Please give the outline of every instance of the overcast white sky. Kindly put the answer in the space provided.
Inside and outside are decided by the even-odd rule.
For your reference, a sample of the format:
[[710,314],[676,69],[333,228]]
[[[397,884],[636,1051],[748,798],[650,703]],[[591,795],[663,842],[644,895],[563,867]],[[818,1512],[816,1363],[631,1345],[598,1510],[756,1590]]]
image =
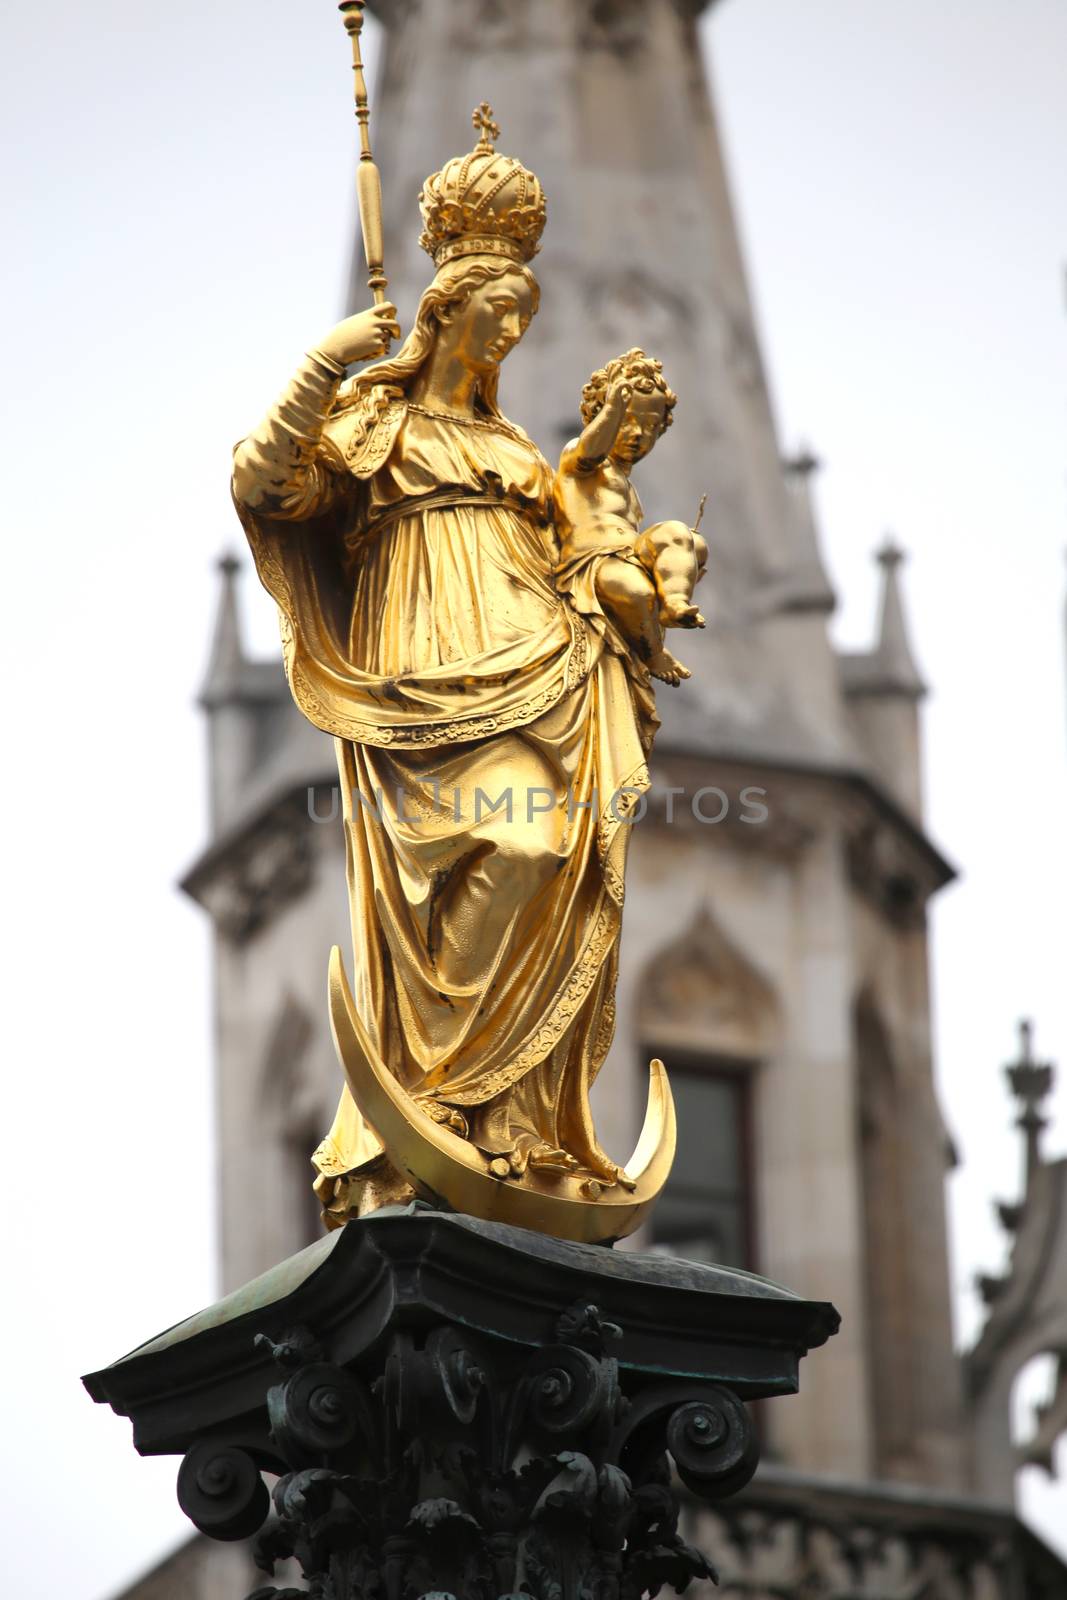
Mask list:
[[[238,537],[226,490],[228,446],[260,413],[301,350],[337,317],[352,228],[352,130],[345,40],[331,0],[185,0],[181,6],[62,0],[5,17],[5,333],[6,666],[9,767],[6,1151],[8,1402],[6,1587],[21,1596],[106,1596],[184,1535],[171,1461],[140,1462],[125,1424],[87,1401],[77,1378],[214,1297],[208,928],[173,883],[205,838],[203,733],[192,700],[208,649],[215,553]],[[843,598],[835,633],[849,646],[868,641],[876,602],[870,550],[889,527],[913,553],[904,577],[917,652],[934,691],[926,719],[930,831],[965,874],[935,911],[934,969],[940,1084],[965,1168],[951,1181],[961,1338],[976,1326],[972,1273],[1001,1263],[989,1200],[1016,1192],[1019,1156],[999,1067],[1013,1052],[1016,1017],[1035,1015],[1039,1050],[1067,1064],[1063,926],[1067,875],[1067,740],[1062,622],[1065,542],[1064,311],[1067,5],[1049,0],[723,0],[706,30],[784,445],[808,441],[827,462],[818,491],[828,562]],[[1045,1528],[1067,1526],[1067,1494],[1034,1479],[1025,1502]],[[275,648],[271,608],[247,583],[246,616],[259,649]],[[1067,1086],[1049,1148],[1067,1144]]]

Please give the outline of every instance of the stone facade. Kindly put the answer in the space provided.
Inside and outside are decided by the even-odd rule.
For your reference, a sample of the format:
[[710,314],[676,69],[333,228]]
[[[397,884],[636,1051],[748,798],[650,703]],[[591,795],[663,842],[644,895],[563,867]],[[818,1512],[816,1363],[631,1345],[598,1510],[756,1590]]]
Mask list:
[[[827,629],[835,600],[821,560],[810,494],[812,460],[781,461],[711,103],[695,32],[698,5],[669,0],[379,0],[385,54],[373,106],[387,205],[386,261],[404,324],[431,269],[416,244],[416,197],[423,177],[470,142],[468,107],[488,97],[504,127],[499,146],[535,167],[549,197],[549,229],[536,268],[543,309],[503,375],[502,402],[551,456],[574,431],[577,399],[590,368],[637,341],[660,357],[680,400],[675,425],[638,473],[648,516],[690,514],[708,489],[707,632],[680,643],[693,681],[662,694],[652,797],[632,843],[615,1047],[594,1099],[605,1145],[622,1159],[634,1143],[648,1053],[662,1054],[696,1107],[714,1085],[736,1159],[729,1192],[707,1188],[707,1200],[749,1266],[813,1299],[833,1299],[844,1320],[828,1359],[812,1364],[801,1394],[760,1416],[782,1529],[853,1515],[821,1485],[836,1479],[869,1496],[865,1517],[891,1522],[891,1485],[931,1512],[924,1523],[950,1566],[965,1497],[980,1490],[1012,1529],[1006,1390],[978,1349],[964,1374],[952,1347],[943,1178],[952,1154],[932,1082],[926,904],[953,872],[923,830],[919,730],[922,684],[909,646],[895,549],[882,551],[882,604],[875,645],[866,654],[835,654]],[[209,730],[213,836],[184,883],[212,918],[215,939],[223,1280],[228,1291],[304,1243],[313,1227],[307,1158],[330,1120],[339,1083],[325,1011],[328,948],[348,938],[332,747],[292,709],[279,664],[248,661],[237,628],[234,566],[226,562],[216,638],[203,698]],[[819,1586],[802,1562],[763,1577],[741,1554],[726,1594],[1020,1595],[991,1558],[976,1556],[971,1587],[923,1586],[914,1562],[896,1588]],[[164,1566],[133,1595],[214,1597],[195,1540],[169,1588]],[[703,1173],[678,1201],[679,1229],[699,1210]],[[739,1523],[710,1531],[736,1546]],[[351,299],[364,302],[358,256]]]

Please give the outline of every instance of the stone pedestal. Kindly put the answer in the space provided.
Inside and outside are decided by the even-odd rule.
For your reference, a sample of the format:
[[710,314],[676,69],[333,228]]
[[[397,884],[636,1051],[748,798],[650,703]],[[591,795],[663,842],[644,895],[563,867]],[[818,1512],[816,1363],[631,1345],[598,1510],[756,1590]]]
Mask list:
[[[759,1447],[744,1402],[796,1392],[800,1357],[837,1331],[837,1313],[749,1274],[669,1258],[579,1245],[414,1204],[355,1221],[85,1381],[91,1396],[133,1420],[135,1446],[143,1454],[180,1454],[178,1500],[198,1529],[217,1540],[257,1537],[256,1559],[267,1575],[278,1561],[296,1557],[309,1589],[264,1587],[257,1597],[312,1595],[325,1600],[410,1600],[441,1593],[477,1600],[524,1594],[543,1600],[630,1600],[713,1573],[708,1559],[679,1538],[673,1473],[702,1498],[719,1499],[744,1486],[755,1471]],[[278,1475],[271,1494],[260,1474]]]

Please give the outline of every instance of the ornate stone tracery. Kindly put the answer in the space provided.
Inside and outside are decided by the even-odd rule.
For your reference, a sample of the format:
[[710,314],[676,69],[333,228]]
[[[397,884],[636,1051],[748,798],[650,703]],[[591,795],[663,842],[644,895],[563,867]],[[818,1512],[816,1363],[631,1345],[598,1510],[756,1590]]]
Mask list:
[[701,1600],[837,1600],[1007,1600],[1025,1595],[1027,1600],[1056,1600],[1062,1590],[1062,1569],[1056,1560],[1006,1512],[969,1501],[921,1502],[915,1497],[828,1486],[821,1494],[770,1472],[734,1501],[710,1509],[692,1506],[682,1523],[690,1538],[714,1543],[720,1571],[719,1585],[702,1593]]
[[[1062,1289],[1067,1276],[1067,1158],[1049,1159],[1043,1154],[1044,1104],[1054,1082],[1054,1067],[1033,1057],[1031,1023],[1020,1023],[1020,1053],[1005,1071],[1020,1108],[1016,1124],[1025,1137],[1025,1187],[1020,1201],[998,1206],[1001,1221],[1013,1236],[1007,1273],[979,1278],[979,1287],[988,1308],[987,1320],[976,1343],[964,1358],[964,1372],[975,1421],[977,1477],[985,1493],[1010,1494],[1016,1470],[1033,1464],[1054,1475],[1056,1445],[1067,1433],[1067,1306]],[[1013,1443],[1009,1429],[1010,1399],[1017,1378],[1035,1357],[1051,1353],[1056,1362],[1052,1392],[1036,1411],[1034,1434],[1019,1445]]]

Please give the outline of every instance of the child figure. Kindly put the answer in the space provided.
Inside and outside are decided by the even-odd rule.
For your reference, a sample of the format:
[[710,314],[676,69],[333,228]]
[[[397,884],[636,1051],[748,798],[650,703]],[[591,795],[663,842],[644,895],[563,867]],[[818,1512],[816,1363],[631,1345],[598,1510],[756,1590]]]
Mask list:
[[607,614],[647,669],[660,680],[675,685],[692,675],[664,646],[666,627],[703,627],[706,623],[692,600],[693,587],[703,574],[707,558],[706,541],[681,521],[665,521],[641,529],[642,505],[629,476],[634,464],[645,457],[671,422],[676,398],[663,377],[661,363],[635,347],[594,372],[582,392],[583,433],[565,447],[558,467],[555,500],[561,551],[556,583],[581,612]]

